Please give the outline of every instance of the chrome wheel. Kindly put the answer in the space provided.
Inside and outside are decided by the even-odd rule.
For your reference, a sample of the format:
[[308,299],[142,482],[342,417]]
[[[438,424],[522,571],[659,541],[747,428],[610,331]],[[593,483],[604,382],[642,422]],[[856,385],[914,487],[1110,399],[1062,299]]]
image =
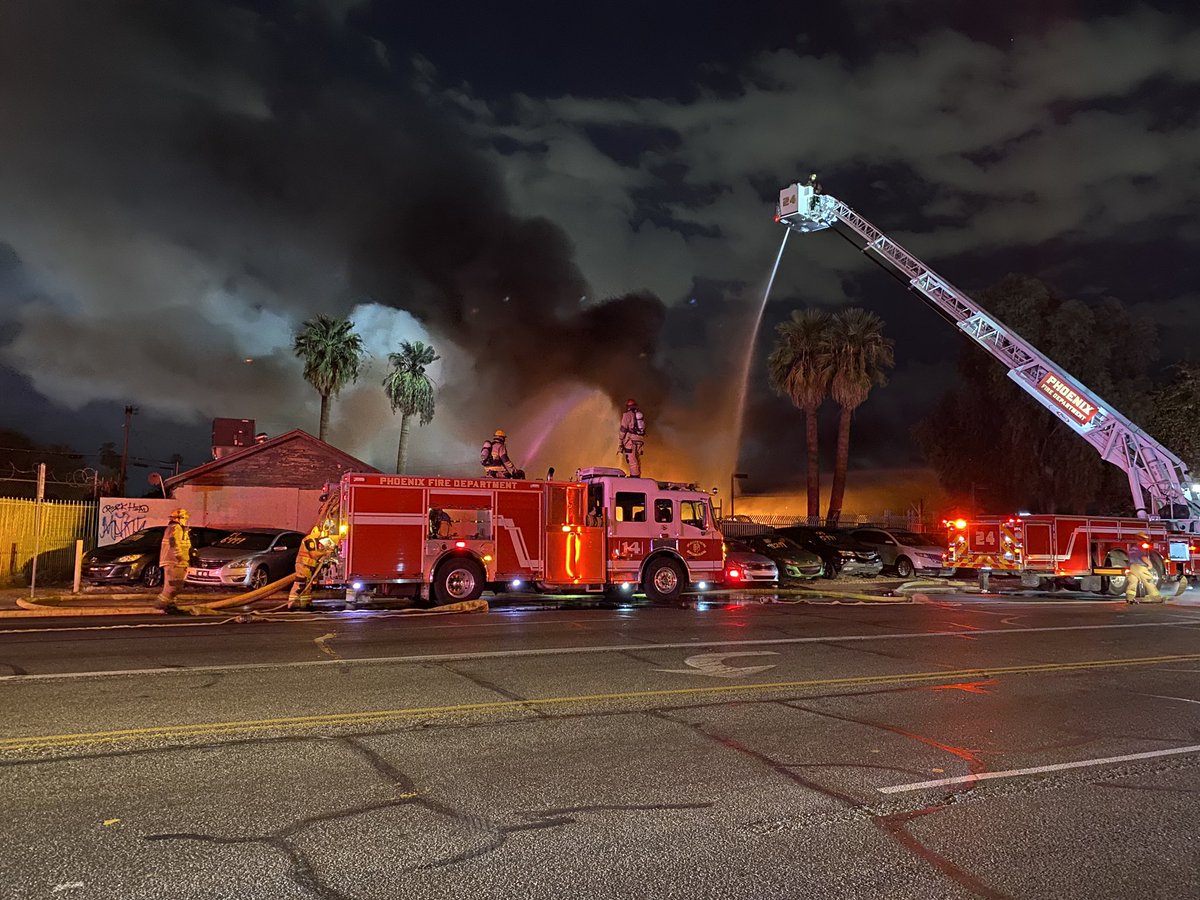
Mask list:
[[260,566],[253,571],[250,582],[250,589],[253,590],[263,587],[268,583],[269,574],[266,568]]
[[445,580],[446,592],[456,600],[462,600],[471,596],[476,584],[476,578],[470,570],[463,568],[455,568],[448,573]]

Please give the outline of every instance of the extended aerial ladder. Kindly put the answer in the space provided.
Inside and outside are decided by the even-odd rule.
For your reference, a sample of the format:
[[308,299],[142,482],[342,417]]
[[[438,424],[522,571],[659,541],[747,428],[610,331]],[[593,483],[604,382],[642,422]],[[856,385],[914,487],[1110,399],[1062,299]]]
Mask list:
[[1002,323],[842,201],[822,192],[814,182],[794,184],[780,192],[776,220],[799,233],[811,233],[841,223],[865,241],[864,252],[870,251],[901,273],[913,288],[953,322],[957,327],[1006,366],[1009,377],[1097,450],[1101,457],[1126,472],[1137,516],[1170,519],[1174,528],[1194,532],[1200,517],[1200,488],[1192,481],[1186,466],[1177,456]]

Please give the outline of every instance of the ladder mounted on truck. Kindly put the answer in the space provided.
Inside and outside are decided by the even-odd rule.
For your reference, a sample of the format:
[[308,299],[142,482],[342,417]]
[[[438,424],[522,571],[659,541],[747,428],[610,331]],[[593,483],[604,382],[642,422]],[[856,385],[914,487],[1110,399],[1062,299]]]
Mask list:
[[840,222],[864,240],[863,252],[871,251],[906,277],[910,286],[955,323],[958,328],[1006,366],[1009,377],[1097,450],[1103,459],[1121,468],[1126,473],[1138,516],[1175,520],[1180,530],[1194,530],[1200,515],[1200,488],[1192,480],[1182,460],[971,299],[845,203],[821,191],[815,180],[794,184],[780,192],[776,220],[797,232],[808,233],[827,229]]

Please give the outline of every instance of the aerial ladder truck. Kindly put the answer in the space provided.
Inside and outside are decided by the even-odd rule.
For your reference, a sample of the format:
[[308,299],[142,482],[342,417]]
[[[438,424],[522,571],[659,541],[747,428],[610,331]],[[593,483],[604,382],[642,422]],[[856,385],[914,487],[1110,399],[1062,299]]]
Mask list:
[[795,232],[810,233],[842,226],[862,241],[862,249],[899,273],[913,289],[961,331],[1005,366],[1009,377],[1095,449],[1103,459],[1121,468],[1127,477],[1137,518],[1017,515],[950,522],[949,563],[986,572],[1000,569],[1020,574],[1027,585],[1070,580],[1087,590],[1124,591],[1128,547],[1137,541],[1149,545],[1163,561],[1158,571],[1163,577],[1191,574],[1200,558],[1195,544],[1200,543],[1200,490],[1181,459],[974,301],[845,203],[822,191],[814,178],[807,183],[795,183],[780,192],[776,220]]

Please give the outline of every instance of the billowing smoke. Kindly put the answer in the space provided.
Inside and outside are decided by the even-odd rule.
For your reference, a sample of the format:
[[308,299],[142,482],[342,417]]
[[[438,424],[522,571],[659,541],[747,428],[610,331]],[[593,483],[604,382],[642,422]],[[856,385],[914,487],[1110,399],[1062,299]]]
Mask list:
[[376,360],[335,407],[332,441],[382,467],[390,464],[397,429],[380,387],[386,353],[406,338],[430,341],[443,358],[434,368],[440,409],[432,427],[417,431],[413,468],[447,467],[449,452],[473,459],[479,438],[502,426],[548,455],[553,448],[588,445],[591,435],[535,436],[549,409],[566,404],[557,421],[588,427],[571,414],[581,405],[607,418],[590,424],[611,444],[617,407],[631,394],[654,416],[669,386],[654,360],[665,307],[649,294],[593,299],[564,232],[546,220],[522,218],[511,212],[498,169],[419,85],[413,71],[315,5],[295,7],[273,22],[232,4],[172,5],[169,17],[148,6],[111,0],[83,5],[51,1],[8,6],[0,30],[0,101],[7,137],[0,145],[0,236],[8,269],[20,268],[20,291],[5,280],[0,333],[13,335],[0,354],[44,396],[72,410],[96,401],[132,402],[165,420],[199,425],[214,416],[254,416],[265,429],[316,428],[316,394],[302,381],[289,345],[298,323],[318,312],[354,316]]

